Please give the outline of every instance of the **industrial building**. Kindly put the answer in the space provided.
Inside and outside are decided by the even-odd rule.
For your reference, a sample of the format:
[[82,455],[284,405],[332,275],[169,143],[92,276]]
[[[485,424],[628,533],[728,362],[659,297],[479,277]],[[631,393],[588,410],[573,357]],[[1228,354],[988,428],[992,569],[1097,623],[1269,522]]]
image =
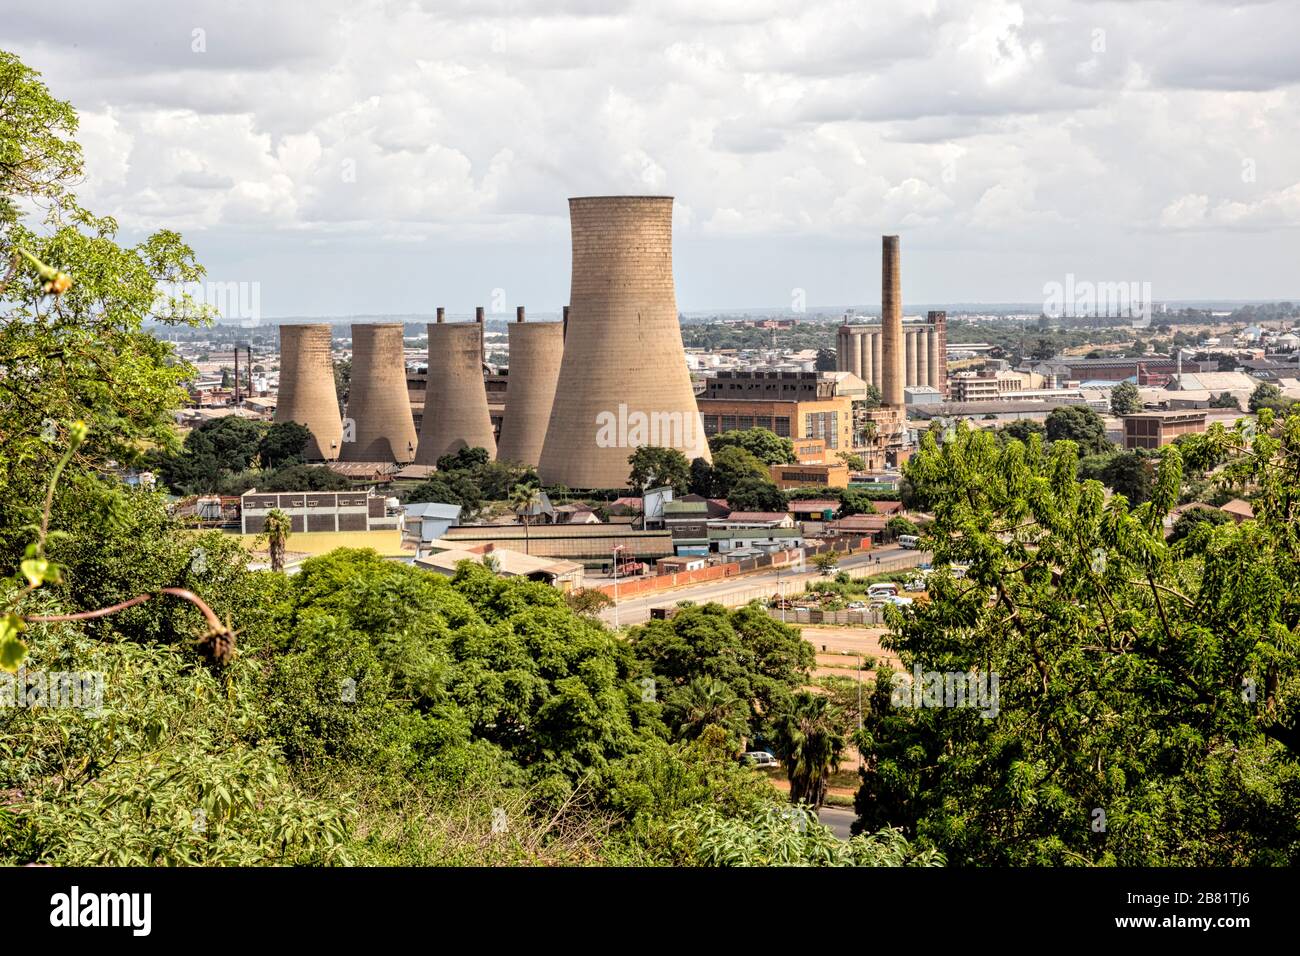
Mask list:
[[837,393],[837,381],[817,372],[722,371],[707,381],[698,403],[705,435],[710,436],[733,430],[743,430],[758,427],[797,441],[813,440],[822,441],[827,457],[833,459],[837,453],[850,451],[854,446],[852,399]]
[[1182,435],[1206,432],[1207,416],[1205,411],[1154,411],[1123,416],[1124,448],[1129,449],[1156,449],[1166,446]]
[[280,352],[279,390],[273,420],[277,423],[296,422],[308,428],[312,435],[304,451],[304,457],[310,461],[334,460],[339,457],[343,428],[336,392],[331,348],[332,330],[328,323],[279,326]]
[[241,530],[245,534],[260,534],[264,532],[266,516],[273,510],[279,510],[289,517],[292,534],[322,532],[359,532],[398,529],[401,519],[395,512],[390,513],[385,497],[371,495],[364,491],[338,492],[260,493],[252,489],[240,497]]
[[641,444],[679,448],[687,457],[711,459],[685,358],[675,296],[672,263],[672,197],[623,196],[570,198],[572,246],[571,289],[564,350],[554,401],[538,466],[542,482],[582,489],[627,487],[629,454]]
[[[473,323],[446,323],[444,308],[438,307],[435,322],[427,325],[428,355],[426,385],[418,446],[414,459],[418,465],[435,465],[440,457],[453,454],[468,447],[482,447],[494,458],[496,446],[483,378],[483,350],[484,310],[479,306]],[[403,370],[403,392],[409,404],[405,374]]]
[[[947,342],[946,311],[930,311],[924,324],[902,323],[900,333],[903,344],[903,387],[926,386],[937,389],[944,397],[948,395],[946,356]],[[837,370],[853,374],[884,392],[884,329],[882,323],[849,323],[847,318],[837,332]]]
[[517,309],[516,322],[509,327],[509,371],[507,376],[505,401],[508,409],[502,420],[498,458],[535,467],[539,464],[554,399],[564,352],[564,333],[563,322],[527,323],[524,306]]
[[352,328],[352,368],[341,456],[342,461],[409,463],[415,459],[417,439],[407,386],[402,323],[354,324]]

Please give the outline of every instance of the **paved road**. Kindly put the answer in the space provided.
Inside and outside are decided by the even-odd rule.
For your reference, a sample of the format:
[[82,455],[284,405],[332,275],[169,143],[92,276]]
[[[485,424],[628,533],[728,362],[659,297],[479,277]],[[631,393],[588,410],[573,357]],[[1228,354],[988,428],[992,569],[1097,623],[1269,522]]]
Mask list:
[[[607,623],[622,626],[648,621],[651,607],[672,605],[680,601],[689,600],[699,603],[717,602],[734,608],[756,598],[767,599],[778,592],[793,596],[802,592],[807,583],[821,579],[821,575],[815,571],[798,572],[796,567],[759,572],[678,588],[618,602],[617,608],[606,608],[601,617]],[[892,545],[842,558],[839,563],[840,569],[861,576],[868,573],[885,572],[915,566],[931,559],[929,552],[902,549]]]
[[836,837],[842,840],[847,840],[852,837],[851,826],[856,820],[856,815],[853,810],[828,806],[824,806],[817,812],[820,822],[830,828]]

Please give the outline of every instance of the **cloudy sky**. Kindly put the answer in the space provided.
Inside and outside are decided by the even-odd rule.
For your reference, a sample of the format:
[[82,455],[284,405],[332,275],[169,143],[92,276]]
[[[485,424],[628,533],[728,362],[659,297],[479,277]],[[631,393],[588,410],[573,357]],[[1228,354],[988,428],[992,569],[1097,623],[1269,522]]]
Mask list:
[[1154,298],[1300,299],[1300,56],[1300,3],[847,0],[667,0],[655,4],[605,0],[323,0],[42,3],[5,13],[0,46],[19,54],[80,111],[88,168],[80,196],[96,212],[116,215],[130,239],[162,226],[183,231],[216,281],[258,282],[266,316],[430,311],[439,303],[460,314],[481,303],[554,311],[568,298],[568,196],[622,193],[675,195],[675,271],[682,310],[789,306],[798,288],[810,306],[879,302],[879,234],[901,234],[906,302],[1041,302],[1045,283],[1077,280],[1150,282]]

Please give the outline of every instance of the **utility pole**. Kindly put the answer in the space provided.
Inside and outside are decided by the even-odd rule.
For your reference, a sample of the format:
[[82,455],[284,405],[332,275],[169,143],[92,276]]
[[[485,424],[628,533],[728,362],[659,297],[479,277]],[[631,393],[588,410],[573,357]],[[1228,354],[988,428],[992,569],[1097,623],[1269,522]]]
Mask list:
[[616,632],[619,628],[618,593],[618,565],[619,553],[624,546],[615,543],[612,550],[613,560],[614,596],[614,622]]

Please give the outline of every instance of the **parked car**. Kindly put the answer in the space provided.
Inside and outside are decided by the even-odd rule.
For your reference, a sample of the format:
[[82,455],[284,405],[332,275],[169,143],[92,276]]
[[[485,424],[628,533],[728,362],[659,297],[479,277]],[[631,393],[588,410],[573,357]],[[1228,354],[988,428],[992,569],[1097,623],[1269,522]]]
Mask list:
[[879,582],[870,585],[867,593],[869,598],[874,599],[889,596],[896,596],[900,589],[898,584],[893,582]]
[[778,761],[770,752],[764,751],[750,751],[745,753],[743,758],[745,762],[752,766],[759,767],[771,767],[778,766]]

